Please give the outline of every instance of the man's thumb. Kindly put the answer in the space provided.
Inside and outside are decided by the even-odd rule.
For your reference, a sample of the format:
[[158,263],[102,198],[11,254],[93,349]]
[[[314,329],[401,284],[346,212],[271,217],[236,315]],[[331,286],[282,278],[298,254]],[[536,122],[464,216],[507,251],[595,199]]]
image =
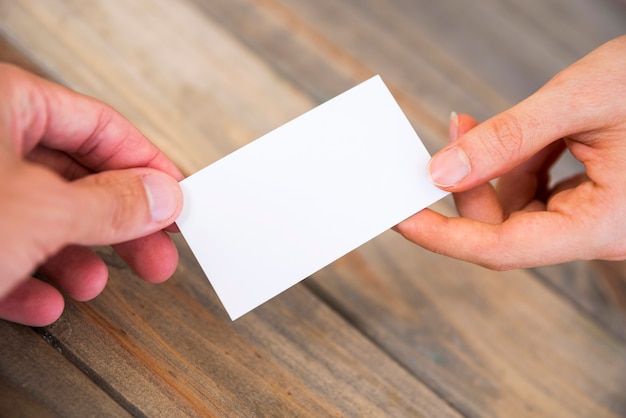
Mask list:
[[91,175],[71,183],[73,203],[76,215],[75,230],[70,232],[73,243],[87,245],[99,245],[119,243],[144,236],[164,228],[173,223],[182,208],[182,193],[176,180],[168,175],[157,170],[144,168],[108,171]]

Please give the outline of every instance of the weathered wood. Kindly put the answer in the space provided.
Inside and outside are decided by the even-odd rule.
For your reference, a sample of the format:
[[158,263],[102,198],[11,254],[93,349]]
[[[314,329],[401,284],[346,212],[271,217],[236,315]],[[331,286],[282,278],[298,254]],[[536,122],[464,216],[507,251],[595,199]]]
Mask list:
[[577,307],[588,314],[616,335],[626,342],[626,262],[619,262],[599,261],[595,261],[570,263],[562,265],[537,268],[534,272],[557,291],[570,298]]
[[[110,285],[102,296],[89,304],[70,304],[63,320],[47,332],[68,358],[127,409],[150,415],[190,414],[243,415],[457,415],[447,403],[466,416],[626,416],[623,391],[626,375],[626,345],[527,271],[498,274],[429,254],[388,233],[315,275],[314,279],[289,291],[233,324],[229,322],[186,247],[180,243],[182,259],[175,279],[155,288],[137,280],[118,259],[105,253],[113,271]],[[104,100],[123,112],[189,174],[372,74],[380,72],[431,149],[443,145],[449,111],[453,109],[485,118],[529,94],[556,72],[626,26],[625,4],[607,0],[597,2],[531,1],[527,7],[508,0],[484,0],[471,5],[452,0],[438,2],[395,0],[383,4],[375,1],[313,2],[290,0],[227,1],[39,2],[25,0],[0,3],[0,32],[55,80]],[[607,321],[624,300],[616,296],[604,312],[588,286],[579,286],[567,296],[579,301],[600,321]],[[549,279],[566,277],[574,264],[549,270]],[[606,271],[599,280],[614,277]]]
[[1,321],[0,326],[0,351],[2,355],[0,363],[0,417],[101,417],[105,416],[126,417],[130,414],[125,410],[70,362],[59,352],[49,345],[31,329]]
[[107,289],[98,299],[86,304],[70,303],[62,321],[47,330],[50,338],[82,368],[85,373],[99,382],[106,382],[113,397],[133,406],[135,410],[147,416],[375,416],[408,416],[457,417],[456,413],[428,389],[344,321],[303,287],[297,286],[279,297],[270,305],[265,306],[234,323],[229,320],[188,249],[179,241],[182,257],[179,270],[171,280],[158,287],[141,281],[109,250],[100,251],[111,267],[111,278]]
[[623,386],[626,382],[626,346],[613,335],[604,331],[557,295],[549,291],[531,275],[520,271],[499,274],[429,253],[410,245],[395,233],[389,232],[315,275],[307,284],[319,295],[407,368],[468,417],[501,416],[617,417],[626,414]]

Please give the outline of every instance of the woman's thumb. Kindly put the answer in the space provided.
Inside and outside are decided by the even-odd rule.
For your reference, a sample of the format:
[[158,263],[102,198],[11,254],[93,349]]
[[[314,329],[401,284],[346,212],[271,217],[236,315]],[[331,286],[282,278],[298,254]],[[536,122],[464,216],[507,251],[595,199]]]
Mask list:
[[523,103],[475,127],[434,155],[429,164],[428,168],[430,177],[434,184],[443,189],[455,192],[467,190],[484,183],[509,171],[532,156],[551,142],[557,140],[560,136],[549,123],[545,124],[535,118],[529,111],[529,107],[535,107],[528,103]]

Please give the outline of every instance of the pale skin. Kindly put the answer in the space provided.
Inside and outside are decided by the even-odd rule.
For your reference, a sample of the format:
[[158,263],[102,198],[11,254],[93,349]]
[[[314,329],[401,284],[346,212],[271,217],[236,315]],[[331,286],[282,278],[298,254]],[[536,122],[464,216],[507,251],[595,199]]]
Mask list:
[[[182,208],[182,196],[178,183],[183,177],[174,164],[122,116],[101,102],[81,95],[10,65],[0,64],[0,228],[4,238],[0,244],[0,318],[32,326],[48,325],[58,319],[64,308],[63,294],[80,301],[92,299],[102,291],[107,281],[107,266],[88,246],[111,245],[138,275],[150,282],[162,282],[173,274],[178,261],[176,248],[167,233]],[[32,278],[34,271],[42,273],[48,281]]]
[[[433,156],[429,168],[431,178],[440,188],[453,192],[460,217],[450,218],[426,209],[406,220],[395,228],[408,239],[430,250],[498,270],[536,266],[588,259],[621,260],[626,259],[626,35],[602,46],[560,73],[534,94],[514,107],[480,124],[467,115],[452,116],[450,128],[450,144]],[[566,150],[584,164],[584,172],[548,189],[548,170],[560,153]],[[496,187],[488,182],[499,177]]]

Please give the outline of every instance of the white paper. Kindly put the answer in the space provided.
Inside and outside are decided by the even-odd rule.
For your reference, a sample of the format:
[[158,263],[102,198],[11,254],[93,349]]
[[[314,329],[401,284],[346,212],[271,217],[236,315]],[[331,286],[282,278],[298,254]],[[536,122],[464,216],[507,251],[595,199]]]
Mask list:
[[430,156],[405,116],[380,78],[376,76],[293,120],[180,182],[184,195],[184,207],[177,224],[228,313],[234,320],[447,194],[431,184],[425,170]]

